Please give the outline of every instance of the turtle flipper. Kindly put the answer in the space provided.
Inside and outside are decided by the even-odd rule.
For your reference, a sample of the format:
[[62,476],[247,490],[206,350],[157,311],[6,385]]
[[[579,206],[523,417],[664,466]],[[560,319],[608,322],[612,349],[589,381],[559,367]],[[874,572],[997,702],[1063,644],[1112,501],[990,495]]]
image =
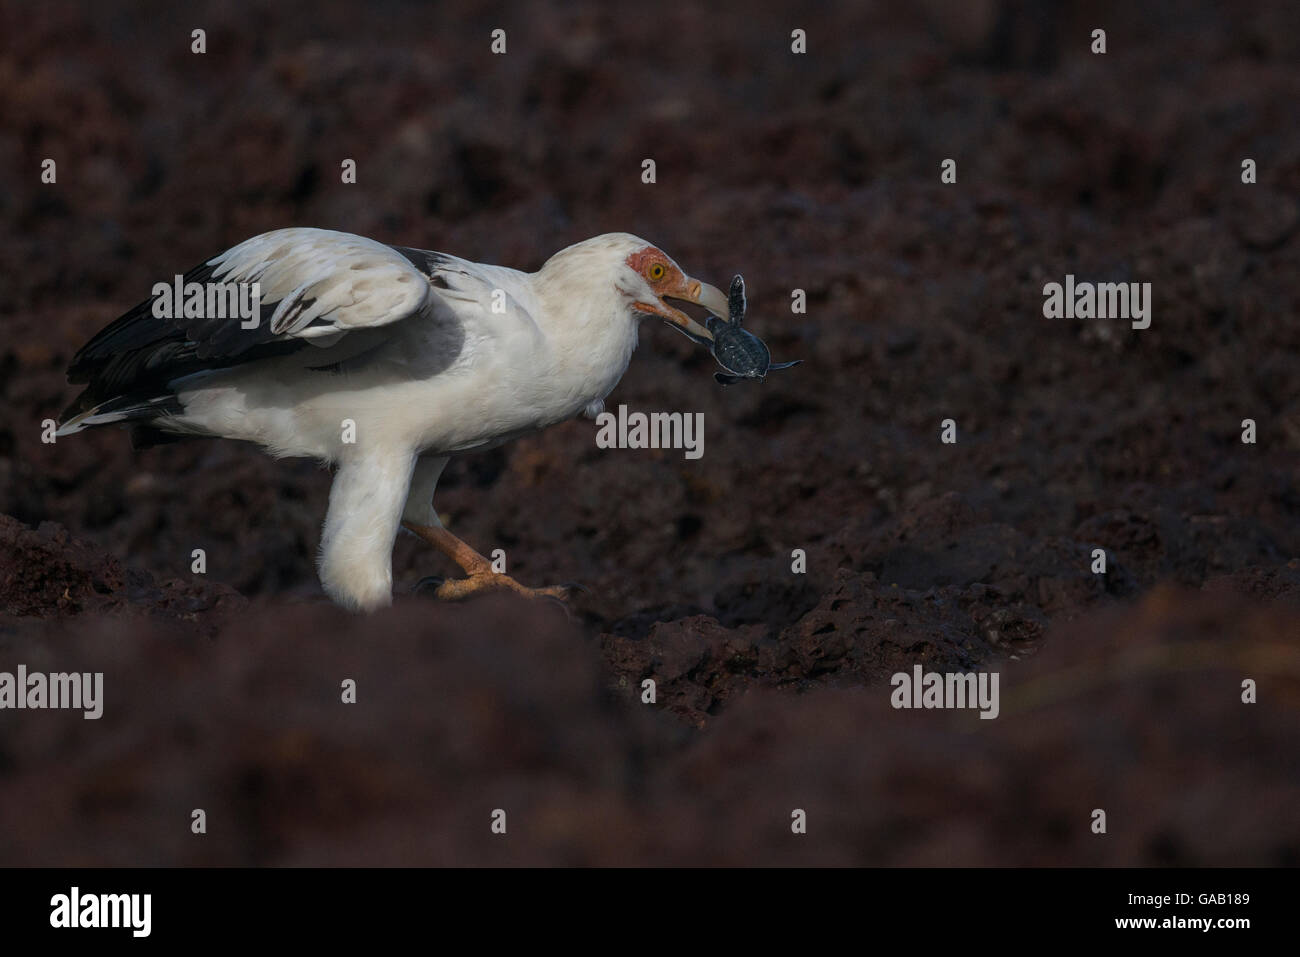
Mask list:
[[745,377],[715,372],[714,375],[716,381],[722,386],[732,385],[742,380]]
[[747,305],[745,293],[745,284],[742,276],[738,274],[733,277],[730,287],[728,300],[729,304],[729,321],[735,325],[741,325],[746,311]]
[[774,363],[769,366],[769,371],[789,368],[799,364],[804,360],[794,360],[782,363]]

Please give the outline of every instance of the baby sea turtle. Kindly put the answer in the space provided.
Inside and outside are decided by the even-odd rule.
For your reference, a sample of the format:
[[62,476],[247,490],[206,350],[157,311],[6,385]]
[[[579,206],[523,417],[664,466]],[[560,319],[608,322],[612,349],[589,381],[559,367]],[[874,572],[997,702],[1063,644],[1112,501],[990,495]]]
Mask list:
[[721,385],[729,385],[745,379],[763,379],[769,370],[784,369],[797,365],[801,360],[772,364],[769,349],[761,339],[741,327],[746,309],[745,285],[743,278],[739,273],[732,280],[729,292],[729,319],[724,319],[710,315],[705,324],[714,337],[711,353],[727,373],[715,373],[715,378]]

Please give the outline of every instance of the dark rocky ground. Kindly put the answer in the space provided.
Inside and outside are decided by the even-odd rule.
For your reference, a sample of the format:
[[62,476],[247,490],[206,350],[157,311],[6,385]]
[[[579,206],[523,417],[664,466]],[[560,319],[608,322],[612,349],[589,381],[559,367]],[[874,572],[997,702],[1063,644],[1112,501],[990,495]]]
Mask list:
[[[0,669],[104,670],[107,713],[96,723],[68,713],[0,712],[0,863],[365,863],[1300,864],[1300,492],[1300,212],[1300,18],[1292,5],[985,3],[902,10],[879,4],[719,13],[686,6],[531,7],[485,15],[473,4],[279,5],[0,6],[0,209],[4,214],[0,425]],[[42,445],[39,425],[73,398],[62,371],[83,340],[167,278],[256,231],[310,224],[532,269],[563,244],[621,229],[657,241],[689,271],[722,285],[737,270],[749,279],[750,325],[799,367],[758,385],[717,388],[710,356],[652,325],[611,405],[705,412],[706,454],[598,450],[585,419],[452,464],[437,500],[451,528],[484,550],[502,546],[524,582],[581,581],[590,588],[569,619],[557,608],[498,597],[447,607],[407,594],[424,574],[451,572],[411,538],[398,542],[396,607],[362,619],[323,602],[312,565],[330,477],[311,462],[274,461],[236,443],[200,442],[133,452],[124,433],[105,429]],[[1000,672],[1003,710],[998,720],[890,708],[888,675],[915,665]],[[1152,327],[1042,318],[1042,286],[1063,276],[1153,283]],[[508,29],[508,55],[488,54],[489,31]],[[939,184],[942,158],[958,158],[958,185]],[[789,54],[791,28],[808,30],[809,54]],[[508,837],[488,833],[493,808],[508,810]],[[357,159],[358,185],[337,183],[342,158]],[[208,811],[209,836],[189,834],[194,807]],[[1108,29],[1107,55],[1088,52],[1090,30]],[[208,54],[188,52],[193,27],[208,29]],[[45,156],[58,160],[57,186],[37,181]],[[790,834],[791,808],[808,811],[808,835]],[[1242,678],[1259,682],[1259,704],[1240,704]],[[359,682],[356,706],[338,703],[343,678]],[[208,575],[190,574],[191,549],[207,550]],[[638,701],[643,678],[658,681],[658,705]],[[1259,183],[1240,183],[1242,158],[1258,161]],[[794,287],[808,290],[808,314],[790,314]],[[658,183],[640,183],[642,158],[657,159]],[[1098,546],[1111,556],[1106,576],[1088,568]],[[1088,830],[1096,807],[1108,811],[1106,836]],[[957,445],[938,441],[946,417],[958,422]],[[790,573],[793,548],[807,550],[807,574]],[[1239,441],[1245,417],[1257,420],[1258,444]]]

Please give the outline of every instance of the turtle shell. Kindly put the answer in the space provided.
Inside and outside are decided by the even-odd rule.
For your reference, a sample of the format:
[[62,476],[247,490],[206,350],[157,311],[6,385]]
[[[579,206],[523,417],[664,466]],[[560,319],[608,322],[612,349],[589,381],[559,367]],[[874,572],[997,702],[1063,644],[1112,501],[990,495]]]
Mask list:
[[712,353],[721,366],[736,375],[746,378],[761,378],[767,374],[771,361],[770,351],[763,341],[738,325],[724,322],[709,323],[714,339],[711,349]]

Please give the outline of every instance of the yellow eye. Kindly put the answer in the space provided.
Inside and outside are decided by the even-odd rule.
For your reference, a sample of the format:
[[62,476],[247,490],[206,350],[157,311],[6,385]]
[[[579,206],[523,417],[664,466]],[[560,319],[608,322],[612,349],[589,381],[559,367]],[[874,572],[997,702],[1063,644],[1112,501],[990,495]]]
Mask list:
[[663,278],[665,274],[665,266],[661,263],[654,263],[649,269],[648,275],[651,280],[657,281]]

